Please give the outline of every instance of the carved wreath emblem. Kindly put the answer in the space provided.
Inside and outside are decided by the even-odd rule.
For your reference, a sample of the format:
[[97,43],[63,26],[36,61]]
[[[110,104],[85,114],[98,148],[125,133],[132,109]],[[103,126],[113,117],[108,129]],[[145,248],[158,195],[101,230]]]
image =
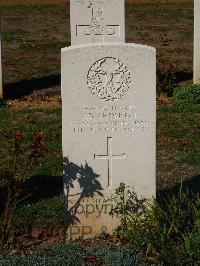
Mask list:
[[106,101],[116,101],[120,99],[127,93],[130,88],[131,82],[131,73],[127,68],[125,64],[118,59],[111,57],[105,57],[95,62],[91,67],[88,72],[87,79],[88,86],[92,94],[96,95],[100,99]]

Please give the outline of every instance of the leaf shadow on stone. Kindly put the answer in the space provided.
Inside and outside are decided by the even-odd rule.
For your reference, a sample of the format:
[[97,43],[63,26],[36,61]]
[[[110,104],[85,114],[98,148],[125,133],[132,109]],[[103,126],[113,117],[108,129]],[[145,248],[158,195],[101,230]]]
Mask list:
[[[77,216],[77,212],[80,205],[83,199],[88,198],[92,198],[96,195],[103,197],[103,193],[101,192],[103,189],[100,182],[96,179],[101,176],[94,172],[92,168],[86,162],[84,166],[82,165],[80,166],[74,163],[69,161],[68,157],[64,157],[63,162],[63,169],[64,189],[65,209],[64,213],[65,225],[65,236],[68,229],[70,225],[76,224],[81,222]],[[79,185],[81,191],[75,194],[71,194],[71,190],[75,187],[75,183]],[[71,200],[76,198],[75,202]]]

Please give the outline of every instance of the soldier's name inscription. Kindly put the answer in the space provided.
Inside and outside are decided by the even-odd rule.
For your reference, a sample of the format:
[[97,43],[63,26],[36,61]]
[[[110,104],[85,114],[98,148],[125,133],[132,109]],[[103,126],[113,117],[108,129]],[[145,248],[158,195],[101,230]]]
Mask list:
[[116,132],[142,132],[145,128],[151,121],[143,119],[137,117],[136,108],[134,105],[127,106],[125,105],[118,105],[104,106],[98,105],[100,106],[85,106],[80,110],[76,110],[79,114],[80,119],[76,121],[70,121],[70,129],[75,133],[82,133],[87,132],[85,133],[92,132],[92,133],[99,132],[105,132],[109,133]]

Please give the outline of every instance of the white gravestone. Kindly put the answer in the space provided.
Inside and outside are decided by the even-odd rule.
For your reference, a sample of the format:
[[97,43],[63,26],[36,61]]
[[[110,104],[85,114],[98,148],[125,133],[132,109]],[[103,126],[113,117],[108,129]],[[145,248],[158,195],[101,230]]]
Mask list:
[[105,42],[125,42],[124,2],[124,0],[70,0],[71,28],[71,44],[74,45],[86,43]]
[[194,0],[194,79],[194,84],[200,84],[200,0]]
[[2,70],[2,39],[1,34],[2,36],[1,29],[1,17],[0,19],[0,98],[3,98],[3,85]]
[[62,49],[62,98],[63,106],[62,123],[63,127],[62,132],[64,163],[64,189],[66,200],[66,219],[68,223],[68,239],[75,239],[79,237],[93,237],[103,232],[111,233],[113,229],[119,221],[118,217],[111,217],[109,213],[112,207],[111,202],[104,202],[104,199],[111,195],[121,182],[135,189],[139,197],[151,198],[156,193],[155,170],[156,102],[156,53],[154,48],[141,45],[127,44],[101,43],[76,46]]

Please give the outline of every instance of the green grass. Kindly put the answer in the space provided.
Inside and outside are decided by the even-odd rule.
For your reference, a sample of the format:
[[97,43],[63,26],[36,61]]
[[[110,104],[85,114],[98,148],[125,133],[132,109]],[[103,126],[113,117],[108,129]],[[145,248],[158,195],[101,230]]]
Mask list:
[[[24,109],[16,111],[12,111],[11,109],[0,108],[0,119],[1,129],[5,130],[9,134],[13,134],[15,131],[20,130],[24,132],[25,136],[25,141],[27,145],[34,134],[41,131],[45,134],[48,148],[50,152],[42,159],[42,164],[34,169],[33,175],[56,175],[54,176],[62,175],[62,158],[61,135],[61,110],[59,109],[54,110],[42,109],[36,110]],[[1,155],[3,154],[2,147],[3,142],[3,138],[0,138],[1,151],[0,160],[0,165],[3,159]]]
[[55,197],[53,198],[45,199],[40,201],[36,203],[28,204],[24,204],[17,208],[14,214],[14,222],[19,225],[19,224],[23,224],[23,226],[27,226],[33,221],[37,221],[37,223],[42,222],[49,220],[63,220],[64,214],[64,201],[63,197]]
[[183,163],[188,163],[186,164],[191,165],[199,168],[197,169],[200,169],[200,150],[198,151],[194,151],[196,152],[189,151],[185,154],[184,158],[182,158],[176,161]]
[[200,86],[198,85],[194,85],[190,87],[186,87],[176,88],[173,93],[173,98],[176,104],[177,108],[181,111],[195,111],[200,113]]
[[158,149],[158,161],[166,158],[166,154],[173,156],[173,160],[174,166],[178,168],[181,165],[187,164],[190,166],[196,166],[198,172],[200,169],[200,160],[198,160],[199,156],[200,148],[200,137],[199,139],[200,131],[199,123],[200,119],[200,113],[193,113],[187,112],[183,113],[179,112],[175,109],[168,113],[165,109],[163,113],[161,108],[161,111],[158,111],[157,131],[157,135],[158,145],[162,144],[161,148]]

